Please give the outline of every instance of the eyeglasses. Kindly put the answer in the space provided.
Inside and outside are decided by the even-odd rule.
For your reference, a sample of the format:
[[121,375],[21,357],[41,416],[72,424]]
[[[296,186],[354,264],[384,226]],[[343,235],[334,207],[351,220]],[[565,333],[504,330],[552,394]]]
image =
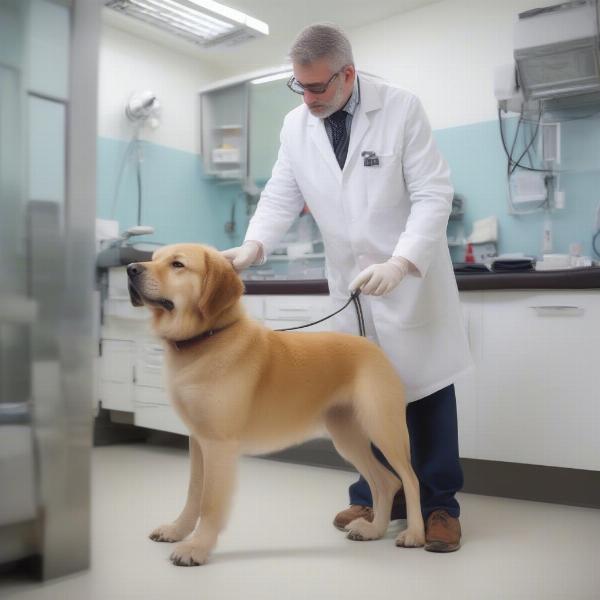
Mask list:
[[322,94],[326,91],[333,80],[338,75],[343,71],[345,67],[344,66],[341,70],[333,74],[327,82],[323,84],[313,84],[303,85],[293,76],[288,80],[287,85],[290,90],[297,94],[304,95],[305,91],[306,90],[313,94]]

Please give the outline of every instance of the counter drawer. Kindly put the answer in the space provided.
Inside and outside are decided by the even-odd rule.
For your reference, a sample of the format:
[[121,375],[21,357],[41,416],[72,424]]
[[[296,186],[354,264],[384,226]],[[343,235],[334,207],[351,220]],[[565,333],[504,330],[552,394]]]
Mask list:
[[100,359],[100,388],[99,393],[103,408],[116,410],[127,411],[133,410],[132,396],[133,376],[133,359],[134,345],[133,341],[103,339],[102,344],[102,355]]
[[164,362],[165,358],[163,345],[153,340],[141,340],[137,346],[136,369],[136,385],[147,386],[164,389],[165,385]]
[[148,387],[140,385],[136,385],[134,388],[134,394],[136,411],[140,405],[157,405],[170,406],[169,396],[165,389],[154,387]]

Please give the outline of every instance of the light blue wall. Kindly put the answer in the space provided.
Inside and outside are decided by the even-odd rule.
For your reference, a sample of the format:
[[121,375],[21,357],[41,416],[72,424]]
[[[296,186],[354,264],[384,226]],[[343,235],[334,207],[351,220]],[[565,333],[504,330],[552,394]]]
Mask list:
[[[198,155],[142,141],[142,181],[143,197],[141,223],[155,227],[155,235],[138,239],[163,243],[192,242],[204,243],[223,249],[239,243],[247,226],[246,208],[239,185],[217,183],[212,179],[204,177],[202,164]],[[101,218],[115,218],[119,220],[121,230],[137,224],[137,183],[135,161],[132,155],[126,163],[118,193],[115,215],[111,216],[117,178],[128,145],[126,141],[104,138],[98,138],[98,202],[97,215]],[[228,236],[224,230],[225,222],[230,219],[233,203],[235,207],[237,225],[235,236]]]
[[[543,213],[519,216],[508,215],[506,169],[507,159],[501,144],[497,120],[435,131],[434,135],[440,149],[450,166],[455,191],[466,198],[465,230],[468,235],[472,230],[472,221],[494,215],[498,217],[499,225],[498,253],[518,252],[538,257],[542,252]],[[578,120],[562,123],[562,159],[560,179],[560,188],[564,189],[566,197],[565,209],[552,211],[553,251],[559,253],[568,253],[570,243],[579,241],[583,246],[584,254],[592,256],[591,239],[594,232],[595,213],[600,199],[600,121],[596,118]],[[453,260],[462,260],[464,249],[452,249]],[[507,130],[509,140],[517,119],[512,118]],[[450,228],[457,226],[451,222]]]
[[[143,142],[142,180],[144,190],[142,224],[154,225],[156,232],[149,240],[165,243],[192,241],[207,243],[222,249],[241,242],[247,225],[246,207],[239,185],[220,185],[203,176],[201,160],[194,154]],[[440,130],[433,132],[440,149],[450,165],[455,191],[466,198],[465,230],[469,235],[474,220],[496,215],[499,221],[499,253],[518,252],[536,256],[541,254],[544,214],[517,216],[508,214],[506,173],[506,157],[502,148],[496,120]],[[591,240],[594,231],[595,215],[600,198],[600,119],[573,120],[562,125],[562,170],[560,186],[566,193],[566,208],[552,212],[554,252],[568,253],[570,243],[577,242],[583,244],[584,254],[592,255]],[[98,138],[98,217],[109,218],[118,173],[128,142],[111,139]],[[128,160],[119,192],[116,214],[122,229],[136,224],[137,192],[134,160]],[[224,224],[229,219],[233,202],[236,206],[237,232],[231,237],[224,232]],[[452,250],[454,260],[463,260],[463,248]],[[507,122],[509,139],[516,121]]]

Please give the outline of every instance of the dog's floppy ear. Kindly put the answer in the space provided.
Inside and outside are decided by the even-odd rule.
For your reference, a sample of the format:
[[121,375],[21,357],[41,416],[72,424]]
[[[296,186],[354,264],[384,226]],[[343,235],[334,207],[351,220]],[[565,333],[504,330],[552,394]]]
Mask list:
[[205,273],[202,284],[203,288],[199,302],[199,309],[205,319],[210,320],[215,318],[238,301],[244,291],[243,282],[229,261],[219,256],[214,256],[209,251],[205,255]]

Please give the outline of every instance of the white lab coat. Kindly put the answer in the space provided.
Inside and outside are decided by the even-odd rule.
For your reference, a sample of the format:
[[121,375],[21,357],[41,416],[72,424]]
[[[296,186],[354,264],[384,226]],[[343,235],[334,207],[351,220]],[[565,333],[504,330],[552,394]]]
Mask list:
[[[267,254],[279,243],[306,201],[323,235],[330,295],[335,305],[340,306],[349,298],[348,285],[360,270],[371,264],[385,261],[392,255],[405,257],[418,267],[419,275],[410,274],[390,293],[382,297],[361,296],[369,336],[383,348],[405,383],[408,402],[420,399],[454,382],[456,377],[472,365],[446,238],[446,229],[453,193],[448,166],[437,150],[426,115],[417,96],[383,81],[359,74],[360,102],[353,118],[347,158],[343,171],[339,168],[322,120],[311,115],[304,104],[288,113],[284,121],[278,158],[246,233],[246,239],[261,241]],[[356,311],[349,307],[334,320],[335,330],[357,333]],[[380,166],[363,166],[362,151],[376,152]]]

